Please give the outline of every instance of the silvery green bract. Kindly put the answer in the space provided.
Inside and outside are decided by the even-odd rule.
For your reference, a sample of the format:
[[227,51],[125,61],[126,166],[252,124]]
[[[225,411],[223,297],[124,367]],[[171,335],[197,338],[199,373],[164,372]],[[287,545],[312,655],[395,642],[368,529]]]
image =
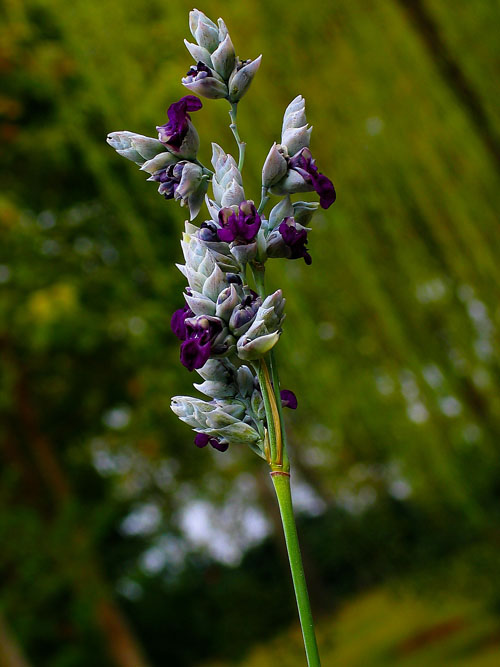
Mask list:
[[214,201],[221,207],[237,206],[245,200],[245,194],[243,188],[242,176],[233,157],[229,155],[216,143],[212,143],[212,162],[215,172],[212,179],[212,186],[214,197]]
[[248,89],[261,63],[262,55],[258,55],[260,56],[254,60],[250,60],[238,63],[230,77],[228,82],[229,96],[228,98],[231,103],[235,103],[239,102]]
[[283,298],[281,289],[266,298],[259,308],[252,324],[243,336],[238,340],[237,347],[237,352],[239,357],[245,360],[252,360],[257,359],[271,350],[278,341],[281,334],[281,325],[284,319],[284,313],[285,299]]
[[107,143],[115,149],[117,153],[139,165],[143,165],[146,161],[150,160],[159,154],[163,154],[168,149],[157,139],[126,131],[119,131],[108,134],[107,139]]

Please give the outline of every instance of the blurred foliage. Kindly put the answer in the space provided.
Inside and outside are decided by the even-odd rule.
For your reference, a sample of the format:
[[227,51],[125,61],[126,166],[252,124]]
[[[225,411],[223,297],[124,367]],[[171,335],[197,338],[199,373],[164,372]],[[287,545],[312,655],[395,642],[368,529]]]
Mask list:
[[[355,598],[333,617],[323,619],[318,628],[318,637],[322,647],[322,660],[325,665],[354,666],[359,665],[417,667],[448,664],[460,667],[494,667],[498,662],[498,620],[470,601],[461,598],[435,599],[431,600],[414,596],[405,591],[378,589]],[[269,644],[259,646],[244,663],[246,667],[271,667],[278,663],[284,667],[301,667],[303,663],[300,632],[290,632]],[[207,664],[206,667],[224,667],[220,662]]]
[[[169,411],[170,396],[189,391],[192,378],[178,363],[177,343],[169,331],[169,314],[181,304],[182,276],[175,270],[183,212],[160,197],[132,164],[118,158],[104,141],[108,131],[127,129],[150,135],[165,119],[165,107],[185,93],[178,80],[191,62],[181,40],[188,35],[188,2],[5,0],[0,4],[0,119],[2,191],[0,195],[0,435],[1,441],[0,510],[0,619],[33,664],[61,667],[156,664],[190,665],[216,657],[234,661],[296,618],[280,536],[240,555],[272,530],[275,509],[264,469],[249,451],[210,452],[193,448],[191,434]],[[299,410],[290,417],[290,439],[304,515],[301,530],[315,608],[325,611],[362,592],[338,621],[346,646],[331,656],[342,665],[368,664],[362,650],[382,656],[377,664],[392,664],[387,646],[403,646],[407,634],[430,625],[431,604],[415,596],[438,587],[458,591],[431,615],[436,624],[449,613],[475,619],[457,631],[464,643],[488,631],[500,606],[498,561],[500,393],[498,334],[500,143],[498,91],[492,84],[499,72],[497,3],[479,0],[456,7],[439,0],[331,1],[312,7],[294,0],[230,4],[209,0],[200,8],[212,17],[223,15],[242,58],[263,54],[263,65],[240,109],[240,133],[247,142],[246,190],[257,198],[261,165],[271,143],[278,138],[282,112],[292,97],[304,93],[313,133],[312,148],[321,170],[333,178],[339,201],[315,220],[309,243],[314,263],[273,262],[268,283],[284,288],[289,313],[279,349],[284,384],[299,395]],[[211,140],[232,147],[224,101],[206,102],[195,120],[202,140],[201,159],[208,164]],[[363,590],[395,578],[406,591],[397,604],[383,593],[363,594]],[[462,663],[458,653],[428,654],[420,664]],[[382,621],[372,627],[373,639],[360,639],[359,625],[371,613]],[[324,643],[336,622],[328,614],[320,632]],[[266,650],[243,664],[270,664]],[[415,621],[401,628],[396,619],[407,612]]]

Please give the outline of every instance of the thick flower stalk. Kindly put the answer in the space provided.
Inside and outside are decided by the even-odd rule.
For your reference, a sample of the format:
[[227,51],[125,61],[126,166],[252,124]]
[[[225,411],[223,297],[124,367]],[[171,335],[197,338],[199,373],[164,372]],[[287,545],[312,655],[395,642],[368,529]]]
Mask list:
[[[258,206],[245,193],[242,174],[246,144],[240,139],[236,119],[237,107],[260,66],[261,56],[253,60],[239,59],[223,19],[215,23],[197,9],[190,12],[189,25],[194,42],[184,42],[195,62],[181,81],[190,93],[167,107],[168,122],[157,126],[158,138],[142,136],[128,131],[112,132],[106,141],[121,155],[136,163],[158,186],[158,193],[187,207],[192,221],[199,215],[204,201],[208,212],[199,226],[187,221],[181,242],[184,263],[177,265],[187,282],[179,307],[171,317],[171,330],[179,341],[180,361],[189,371],[197,373],[203,381],[193,384],[202,397],[175,396],[171,405],[173,412],[194,431],[194,446],[220,452],[246,445],[269,465],[281,513],[309,666],[320,664],[291,503],[289,459],[282,408],[296,409],[298,402],[292,390],[281,390],[274,350],[283,332],[286,303],[280,288],[269,293],[265,286],[265,262],[276,259],[303,260],[307,266],[313,262],[308,246],[311,220],[319,206],[326,210],[337,198],[332,181],[319,171],[310,149],[312,128],[307,123],[304,98],[298,95],[285,110],[280,141],[272,146],[262,166],[262,196]],[[202,103],[195,93],[210,99],[226,99],[230,106],[230,127],[238,145],[238,160],[216,143],[212,143],[211,170],[197,160],[200,140],[190,115],[202,109]],[[297,193],[314,193],[320,201],[291,200]],[[272,194],[280,198],[266,215],[266,207]]]

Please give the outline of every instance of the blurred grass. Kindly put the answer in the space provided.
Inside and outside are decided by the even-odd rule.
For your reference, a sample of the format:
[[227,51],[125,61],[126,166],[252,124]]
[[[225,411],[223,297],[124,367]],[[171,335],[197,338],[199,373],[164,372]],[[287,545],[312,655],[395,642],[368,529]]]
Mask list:
[[[441,665],[452,665],[458,667],[493,667],[498,664],[498,653],[500,645],[500,628],[498,618],[490,614],[476,601],[461,599],[428,599],[408,593],[386,588],[380,588],[357,596],[347,603],[335,614],[322,619],[318,624],[318,638],[323,664],[344,667],[388,667],[395,665],[406,667],[437,667]],[[270,642],[259,646],[245,659],[238,663],[242,667],[270,667],[278,664],[284,667],[301,667],[304,663],[302,641],[299,628],[297,627]],[[202,667],[225,667],[226,663],[210,662]]]

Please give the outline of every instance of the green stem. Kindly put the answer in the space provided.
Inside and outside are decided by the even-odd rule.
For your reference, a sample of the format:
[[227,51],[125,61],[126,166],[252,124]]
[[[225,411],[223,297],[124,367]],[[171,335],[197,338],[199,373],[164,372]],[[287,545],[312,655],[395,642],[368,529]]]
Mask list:
[[269,201],[268,188],[262,185],[262,189],[261,200],[257,211],[259,214],[263,212],[268,201]]
[[269,354],[270,355],[271,371],[271,375],[279,418],[281,430],[281,435],[283,446],[283,454],[282,461],[283,469],[286,473],[290,470],[290,466],[287,449],[288,449],[287,444],[286,430],[284,424],[283,409],[280,392],[280,383],[277,363],[274,349],[272,349]]
[[237,111],[237,103],[232,103],[229,113],[231,121],[230,128],[233,134],[238,145],[239,151],[239,157],[238,168],[241,173],[244,164],[245,150],[246,144],[241,141],[238,130],[237,125],[236,119]]
[[269,441],[270,453],[270,460],[267,462],[271,465],[277,461],[278,455],[276,424],[276,420],[275,416],[277,413],[275,401],[270,384],[269,375],[265,359],[263,357],[259,362],[255,362],[254,367],[257,373],[265,409]]
[[308,667],[320,667],[320,659],[315,634],[314,625],[303,567],[293,510],[290,486],[290,475],[282,472],[271,472],[272,478],[279,506],[290,565],[303,637]]
[[[271,365],[271,377],[273,386],[271,389],[265,359],[261,360],[260,365],[256,362],[254,366],[257,372],[265,406],[269,434],[271,453],[271,475],[277,497],[285,538],[307,659],[309,667],[320,667],[320,660],[316,641],[313,621],[302,562],[291,498],[289,470],[290,466],[287,453],[287,446],[280,393],[280,387],[277,363],[274,354],[274,350],[270,350],[269,357]],[[261,296],[265,296],[265,266],[254,261],[251,265],[257,291]],[[277,460],[278,450],[278,440],[281,434],[281,460]],[[274,396],[269,396],[272,391]]]

